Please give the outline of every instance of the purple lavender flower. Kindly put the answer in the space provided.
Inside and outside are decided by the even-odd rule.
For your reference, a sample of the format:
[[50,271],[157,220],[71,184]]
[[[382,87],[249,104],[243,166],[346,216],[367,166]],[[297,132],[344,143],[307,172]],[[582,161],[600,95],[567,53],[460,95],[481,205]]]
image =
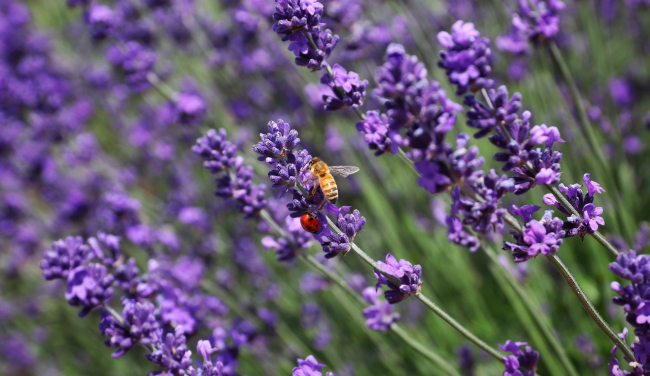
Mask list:
[[288,151],[293,151],[300,141],[297,131],[290,128],[290,125],[282,120],[278,120],[278,122],[270,121],[268,124],[268,134],[261,134],[261,141],[252,147],[254,151],[262,156],[257,158],[261,161],[271,158],[276,159],[286,156]]
[[631,105],[634,101],[634,93],[632,88],[629,82],[624,78],[616,77],[611,79],[609,83],[609,87],[610,95],[616,104],[620,107],[626,107]]
[[445,31],[438,33],[437,37],[438,41],[445,50],[440,51],[440,60],[438,66],[445,69],[451,83],[457,86],[457,95],[465,94],[468,90],[477,91],[483,88],[488,88],[495,84],[493,80],[488,78],[491,72],[491,68],[489,64],[491,53],[489,46],[490,42],[488,38],[479,38],[480,34],[474,27],[473,23],[465,23],[461,20],[457,20],[452,27],[452,34]]
[[118,17],[112,9],[104,5],[92,3],[88,10],[88,22],[91,28],[91,34],[94,39],[104,39],[112,33],[113,29],[119,22]]
[[305,31],[310,32],[319,30],[321,25],[320,21],[323,13],[323,5],[315,0],[276,0],[275,11],[272,18],[277,22],[273,25],[273,29],[276,33],[285,35],[283,40],[295,32]]
[[534,6],[533,10],[527,1],[519,1],[519,14],[513,14],[511,33],[499,36],[496,41],[497,48],[503,51],[507,51],[516,54],[523,54],[528,53],[528,42],[539,43],[555,37],[560,31],[559,25],[560,21],[559,13],[565,8],[565,4],[561,1],[557,0],[552,0],[547,2],[539,0],[532,0]]
[[187,348],[186,341],[182,327],[177,327],[174,333],[167,333],[165,337],[160,339],[153,344],[154,351],[145,355],[149,361],[162,367],[163,369],[171,374],[183,374],[191,365],[191,352]]
[[214,174],[220,173],[229,167],[235,164],[235,154],[237,149],[235,145],[225,139],[227,135],[225,129],[221,128],[218,132],[213,129],[209,130],[206,135],[198,139],[196,144],[192,148],[193,152],[205,159],[204,167]]
[[386,263],[379,261],[377,262],[384,272],[400,281],[399,286],[394,283],[375,269],[374,273],[378,281],[375,288],[379,288],[382,285],[386,285],[389,289],[384,292],[385,299],[391,304],[396,304],[406,299],[410,296],[419,294],[422,284],[420,279],[422,270],[420,265],[413,266],[411,263],[403,259],[398,262],[393,255],[389,253],[386,257]]
[[197,140],[197,144],[192,147],[192,151],[205,159],[204,166],[214,174],[223,173],[216,178],[217,188],[215,195],[229,199],[234,199],[240,212],[248,219],[253,217],[266,206],[265,193],[266,187],[262,185],[256,186],[252,183],[253,173],[252,167],[243,164],[243,157],[235,157],[236,146],[225,139],[226,131],[221,128],[218,134],[215,130],[211,130],[203,137]]
[[364,299],[372,305],[364,309],[362,313],[366,320],[366,326],[371,329],[384,332],[387,331],[391,324],[399,320],[401,314],[397,313],[393,313],[393,306],[385,301],[379,301],[379,296],[380,292],[374,287],[367,287],[363,292]]
[[528,344],[524,342],[514,342],[510,340],[507,340],[504,345],[499,344],[498,346],[501,351],[509,352],[513,354],[503,358],[506,368],[506,370],[503,375],[506,376],[534,376],[539,358],[539,353],[531,348],[531,347],[527,345],[524,352],[520,348],[520,347]]
[[267,249],[274,249],[277,256],[277,260],[289,262],[293,261],[299,251],[309,248],[312,237],[302,229],[299,218],[287,217],[286,220],[286,226],[290,239],[280,238],[275,239],[269,236],[264,237],[262,240],[262,245]]
[[[292,376],[321,376],[321,368],[327,366],[318,362],[313,355],[309,355],[306,359],[297,359],[298,366],[292,370]],[[327,372],[325,376],[334,376],[332,372]]]
[[389,131],[388,126],[389,123],[387,115],[381,114],[377,111],[367,111],[365,119],[358,122],[356,126],[359,133],[364,135],[364,140],[365,142],[371,150],[376,150],[375,155],[376,157],[390,150],[392,141],[387,136]]
[[[331,87],[335,96],[323,95],[323,100],[325,103],[324,109],[327,111],[334,111],[344,109],[349,107],[358,108],[364,101],[368,84],[367,80],[360,81],[358,74],[352,71],[348,72],[340,64],[335,64],[332,69],[333,77],[326,73],[321,77],[321,83]],[[343,90],[336,90],[338,88]]]
[[582,214],[582,218],[574,215],[560,203],[556,199],[552,194],[546,194],[543,199],[545,204],[554,206],[561,212],[569,216],[565,222],[564,220],[563,228],[566,232],[565,237],[570,237],[578,235],[582,238],[587,234],[593,233],[597,230],[599,225],[605,225],[604,219],[600,216],[603,212],[602,207],[596,207],[593,203],[595,194],[604,192],[605,190],[598,183],[591,180],[589,174],[584,174],[583,179],[588,191],[585,197],[579,184],[573,184],[567,187],[560,183],[559,189],[567,198],[575,210]]
[[59,278],[68,278],[69,272],[84,264],[89,258],[91,254],[91,250],[87,245],[83,244],[83,238],[79,237],[69,237],[64,240],[61,239],[52,244],[52,249],[45,252],[44,259],[40,262],[43,278],[46,280],[51,280]]
[[457,347],[455,353],[458,359],[458,364],[459,368],[464,376],[474,376],[475,374],[476,361],[473,354],[470,346],[466,344]]
[[176,106],[178,121],[179,123],[187,125],[195,125],[201,122],[206,112],[206,105],[203,99],[198,95],[186,93],[180,93],[176,101]]
[[217,360],[213,365],[212,354],[221,349],[217,347],[213,348],[209,340],[199,340],[197,346],[197,352],[203,359],[202,369],[194,370],[191,365],[188,370],[188,376],[220,376],[228,374],[231,374],[228,366],[224,367],[223,362]]
[[107,59],[114,65],[122,71],[125,76],[125,82],[133,91],[138,92],[146,91],[150,86],[148,75],[152,71],[157,59],[157,55],[154,51],[149,49],[134,41],[127,41],[124,46],[124,50],[113,45],[107,52]]
[[471,127],[479,130],[473,137],[480,138],[490,133],[500,124],[507,125],[513,124],[519,117],[517,113],[521,108],[521,102],[522,98],[521,94],[517,92],[508,100],[508,91],[506,86],[502,85],[496,91],[492,89],[488,91],[488,96],[494,107],[494,112],[481,102],[477,101],[473,95],[467,95],[464,104],[472,108],[467,114],[468,118],[467,125]]
[[530,222],[532,219],[532,214],[540,209],[541,207],[534,205],[525,205],[520,208],[514,205],[510,205],[510,211],[513,215],[517,215],[520,216],[523,222],[526,223]]
[[100,325],[100,329],[103,336],[111,337],[104,342],[106,346],[118,349],[111,355],[115,358],[119,358],[138,344],[149,346],[160,340],[163,331],[159,328],[159,324],[154,315],[155,307],[149,302],[140,303],[129,299],[123,299],[124,308],[122,315],[124,322],[124,326],[120,323],[106,310],[102,310],[102,319]]
[[526,224],[526,228],[522,234],[513,229],[511,232],[516,241],[516,243],[505,241],[502,249],[513,252],[513,258],[516,263],[523,262],[536,257],[540,254],[547,255],[557,252],[565,237],[565,233],[562,229],[563,225],[563,221],[557,217],[552,218],[553,211],[548,209],[540,221],[532,219]]
[[94,308],[109,300],[113,294],[113,290],[111,286],[114,280],[113,274],[108,274],[105,266],[100,264],[91,264],[87,266],[79,266],[71,270],[68,275],[65,297],[71,306],[78,306],[83,307],[79,313],[79,317],[84,317]]
[[478,196],[483,198],[484,202],[480,202],[474,201],[460,194],[460,189],[456,189],[452,190],[452,215],[459,213],[463,214],[462,225],[471,225],[473,230],[482,234],[486,234],[491,230],[503,227],[503,217],[506,213],[506,209],[500,207],[501,199],[506,193],[512,189],[512,180],[504,175],[499,176],[495,170],[491,170],[487,175],[481,170],[476,173],[469,176],[466,183]]

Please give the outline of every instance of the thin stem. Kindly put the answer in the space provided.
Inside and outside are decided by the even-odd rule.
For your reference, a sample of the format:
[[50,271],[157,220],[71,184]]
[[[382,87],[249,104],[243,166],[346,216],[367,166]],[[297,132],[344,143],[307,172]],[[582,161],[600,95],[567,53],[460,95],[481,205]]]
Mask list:
[[561,74],[565,82],[568,86],[571,98],[579,121],[590,145],[593,151],[594,151],[603,171],[608,175],[608,179],[610,180],[608,164],[594,132],[588,119],[586,111],[582,103],[581,97],[576,84],[564,59],[559,49],[554,41],[550,40],[548,44],[549,51],[552,58],[558,67]]
[[393,324],[389,327],[393,332],[401,338],[415,350],[423,356],[429,359],[433,362],[439,366],[444,369],[447,374],[455,376],[460,376],[460,373],[447,362],[442,358],[436,354],[432,352],[410,336],[402,327],[397,324]]
[[[460,376],[458,372],[447,362],[442,358],[428,349],[423,345],[411,337],[400,327],[396,324],[392,324],[389,328],[393,331],[416,351],[430,360],[451,375],[456,376]],[[362,306],[366,306],[367,302],[356,292],[339,276],[328,269],[312,255],[305,254],[301,254],[299,258],[328,278],[337,285],[353,299]],[[286,233],[272,217],[269,212],[264,209],[260,212],[260,216],[281,236],[290,241],[292,240],[287,237]]]
[[611,328],[598,312],[580,287],[575,278],[570,272],[566,266],[556,254],[546,255],[547,258],[556,268],[562,275],[588,314],[598,326],[617,346],[621,350],[628,361],[631,361],[635,359],[633,353],[629,347]]
[[413,163],[406,155],[406,154],[403,149],[399,148],[399,152],[398,154],[401,160],[409,166],[418,176],[421,175],[417,170]]
[[[501,361],[503,360],[503,355],[497,350],[487,344],[476,336],[470,331],[464,327],[443,310],[421,293],[419,293],[414,296],[426,305],[426,306],[450,325],[457,331],[479,347],[484,350],[497,359]],[[374,260],[355,244],[351,241],[350,245],[352,250],[364,261],[393,283],[399,286],[402,283],[396,278],[382,270],[375,260]],[[328,216],[328,225],[331,230],[338,234],[342,233],[340,229],[339,229]]]
[[503,361],[503,355],[497,350],[487,344],[461,325],[428,298],[421,293],[415,296],[435,313],[460,333],[479,347],[498,360]]
[[[446,361],[441,357],[428,349],[423,345],[412,337],[397,324],[391,324],[390,329],[415,350],[451,375],[459,376],[459,373]],[[319,271],[337,285],[352,298],[358,302],[361,306],[366,306],[367,302],[356,292],[339,276],[328,269],[314,257],[310,255],[304,255],[300,258],[309,265]]]

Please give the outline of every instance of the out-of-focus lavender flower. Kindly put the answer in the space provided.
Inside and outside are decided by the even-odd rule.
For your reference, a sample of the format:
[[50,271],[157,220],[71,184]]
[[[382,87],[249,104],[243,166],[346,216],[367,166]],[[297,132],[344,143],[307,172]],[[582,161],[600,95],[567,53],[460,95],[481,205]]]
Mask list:
[[79,237],[69,237],[64,240],[61,239],[52,244],[52,249],[45,252],[44,259],[40,262],[43,278],[46,280],[51,280],[59,278],[67,278],[71,270],[75,269],[85,263],[91,255],[91,251],[89,247],[83,243],[83,238]]
[[363,104],[365,98],[368,81],[366,80],[360,81],[357,73],[351,71],[347,72],[341,65],[335,64],[332,69],[333,76],[331,78],[328,72],[321,77],[321,83],[328,86],[332,89],[334,96],[327,95],[323,95],[324,107],[326,111],[334,111],[344,109],[350,107],[357,108]]
[[157,56],[154,51],[134,41],[128,41],[121,47],[115,46],[111,46],[107,52],[107,58],[111,63],[122,71],[125,76],[125,82],[133,91],[138,92],[144,91],[150,87],[150,83],[147,75],[152,71],[157,60]]
[[643,250],[648,244],[650,240],[650,224],[647,222],[642,222],[639,227],[639,229],[636,234],[634,244],[632,248],[638,252],[642,252]]
[[385,301],[380,301],[379,296],[382,291],[378,291],[376,287],[367,287],[363,292],[363,296],[366,301],[372,305],[364,309],[362,313],[366,320],[366,326],[374,330],[386,332],[391,324],[399,320],[401,314],[397,313],[393,313],[393,306]]
[[302,276],[299,283],[299,290],[304,294],[309,294],[313,292],[318,291],[324,290],[328,288],[330,284],[330,280],[324,276],[309,272],[305,272]]
[[625,136],[624,142],[623,140],[625,152],[632,155],[637,154],[640,152],[643,147],[643,144],[641,140],[638,136],[634,135],[630,135],[626,137]]
[[217,188],[215,195],[221,197],[235,200],[239,209],[247,219],[253,217],[266,206],[265,193],[266,186],[262,185],[256,186],[252,183],[253,173],[252,167],[244,165],[242,156],[235,158],[236,146],[225,139],[226,135],[225,130],[220,129],[218,134],[215,130],[209,130],[204,137],[198,139],[196,145],[192,146],[192,151],[205,159],[204,166],[214,174],[223,173],[216,178]]
[[560,218],[552,217],[553,211],[548,209],[540,221],[531,219],[526,223],[526,227],[523,234],[511,229],[512,236],[516,239],[516,243],[505,241],[502,249],[513,252],[513,258],[516,263],[523,262],[536,257],[540,254],[547,255],[557,252],[565,236],[564,230],[562,230],[563,222]]
[[371,150],[375,150],[375,156],[378,156],[386,152],[391,150],[391,141],[388,137],[388,130],[389,121],[387,115],[381,114],[377,111],[368,111],[366,114],[366,119],[358,122],[356,126],[359,133],[364,135],[364,140],[365,142]]
[[531,348],[530,346],[526,346],[524,352],[519,348],[528,344],[524,342],[514,342],[510,340],[507,340],[504,345],[499,344],[498,346],[501,351],[508,352],[514,354],[503,358],[506,368],[503,376],[534,376],[539,358],[539,353]]
[[560,21],[559,13],[566,7],[562,1],[556,0],[545,1],[537,0],[528,1],[522,0],[519,3],[519,14],[513,14],[511,30],[510,34],[502,35],[496,39],[496,45],[500,50],[510,52],[514,54],[522,54],[530,52],[528,42],[539,43],[543,42],[548,39],[554,38],[560,31],[559,25]]
[[94,39],[103,39],[110,35],[113,31],[113,28],[120,22],[119,17],[112,9],[107,6],[93,2],[89,8],[87,16],[91,34]]
[[470,91],[477,91],[483,88],[490,88],[495,82],[491,79],[487,77],[491,74],[490,60],[491,52],[489,47],[491,43],[487,37],[480,38],[480,34],[474,27],[473,23],[466,23],[461,20],[459,20],[452,25],[452,30],[451,34],[445,31],[439,32],[437,36],[438,41],[444,49],[440,53],[440,60],[437,65],[445,70],[451,83],[457,86],[457,94],[460,95]]
[[625,107],[629,106],[633,103],[634,99],[634,93],[632,88],[629,82],[624,78],[619,77],[615,77],[610,80],[609,85],[609,89],[610,95],[615,104],[621,107]]
[[179,123],[187,125],[195,125],[201,122],[206,112],[206,105],[204,100],[198,95],[187,93],[180,93],[176,101],[177,118]]
[[[306,359],[297,359],[298,366],[292,370],[292,376],[321,376],[321,369],[327,365],[319,363],[313,355],[309,355]],[[327,372],[325,376],[334,376],[332,372]]]
[[458,364],[459,368],[464,376],[473,376],[475,373],[476,360],[475,359],[470,346],[465,344],[456,348],[455,352],[458,359]]
[[162,335],[162,331],[159,327],[159,324],[154,315],[155,307],[149,302],[140,303],[129,299],[123,299],[124,306],[122,316],[124,324],[119,323],[107,310],[102,311],[102,319],[100,325],[101,335],[111,337],[105,341],[106,346],[118,349],[111,355],[115,358],[119,358],[138,344],[149,346],[158,341]]
[[312,238],[310,234],[305,232],[300,224],[299,218],[287,217],[285,220],[285,226],[291,239],[287,239],[280,237],[276,239],[270,236],[267,236],[262,239],[262,245],[267,249],[273,249],[277,255],[277,260],[289,262],[293,261],[299,251],[309,248]]
[[389,253],[386,257],[386,263],[379,261],[377,262],[384,272],[400,281],[399,286],[394,283],[375,269],[374,273],[378,281],[375,288],[379,288],[382,285],[386,285],[389,289],[384,292],[385,299],[391,304],[395,304],[404,300],[413,295],[419,294],[422,285],[421,278],[422,269],[420,265],[413,266],[411,263],[403,259],[398,262],[393,255]]

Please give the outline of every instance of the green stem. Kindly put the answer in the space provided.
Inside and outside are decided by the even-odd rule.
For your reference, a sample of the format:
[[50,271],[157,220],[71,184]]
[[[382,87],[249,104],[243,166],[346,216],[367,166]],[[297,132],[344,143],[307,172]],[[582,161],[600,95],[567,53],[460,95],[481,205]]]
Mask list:
[[469,340],[492,356],[500,361],[503,361],[503,355],[497,350],[487,344],[476,336],[471,332],[456,321],[449,315],[424,295],[420,293],[415,296],[417,298],[436,314]]
[[421,355],[429,359],[443,369],[444,369],[447,374],[454,376],[460,376],[460,373],[454,368],[445,360],[443,358],[432,352],[410,336],[402,327],[397,324],[393,324],[389,327],[393,332],[408,344]]
[[[414,296],[418,299],[437,315],[440,317],[462,335],[495,358],[501,361],[503,360],[503,355],[497,350],[487,344],[476,336],[470,331],[464,327],[443,310],[421,293],[419,293]],[[393,283],[399,286],[402,283],[396,278],[382,270],[376,261],[373,259],[354,243],[352,241],[350,244],[352,250],[364,261]],[[328,227],[337,234],[343,233],[339,229],[328,216]]]
[[[411,337],[400,327],[396,323],[389,327],[394,332],[416,351],[443,369],[449,374],[455,376],[460,376],[458,372],[447,362],[442,358],[428,349],[423,345]],[[367,302],[356,292],[339,276],[328,269],[313,256],[306,254],[301,254],[300,259],[324,275],[337,285],[353,299],[362,306],[366,306]],[[266,210],[262,210],[259,215],[281,236],[290,241],[285,232]]]
[[634,359],[634,354],[626,343],[616,334],[602,317],[587,297],[577,282],[575,278],[570,272],[566,266],[556,254],[552,254],[545,257],[552,263],[561,274],[588,314],[597,325],[623,353],[626,359],[630,361]]
[[[449,375],[460,376],[458,372],[445,360],[441,357],[428,349],[423,345],[412,337],[397,324],[393,324],[388,328],[391,330],[416,351],[446,371]],[[310,255],[305,255],[300,258],[309,265],[317,270],[328,278],[337,285],[352,298],[358,302],[361,306],[366,306],[367,302],[356,292],[339,276],[328,269],[314,257]]]

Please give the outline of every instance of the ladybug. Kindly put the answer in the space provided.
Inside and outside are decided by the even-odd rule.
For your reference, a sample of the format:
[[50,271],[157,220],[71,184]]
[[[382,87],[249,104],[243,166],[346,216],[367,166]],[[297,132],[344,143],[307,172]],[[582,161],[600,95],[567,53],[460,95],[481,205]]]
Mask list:
[[320,224],[317,218],[313,216],[313,215],[309,213],[306,213],[301,216],[300,222],[304,230],[310,233],[316,233],[320,228]]

